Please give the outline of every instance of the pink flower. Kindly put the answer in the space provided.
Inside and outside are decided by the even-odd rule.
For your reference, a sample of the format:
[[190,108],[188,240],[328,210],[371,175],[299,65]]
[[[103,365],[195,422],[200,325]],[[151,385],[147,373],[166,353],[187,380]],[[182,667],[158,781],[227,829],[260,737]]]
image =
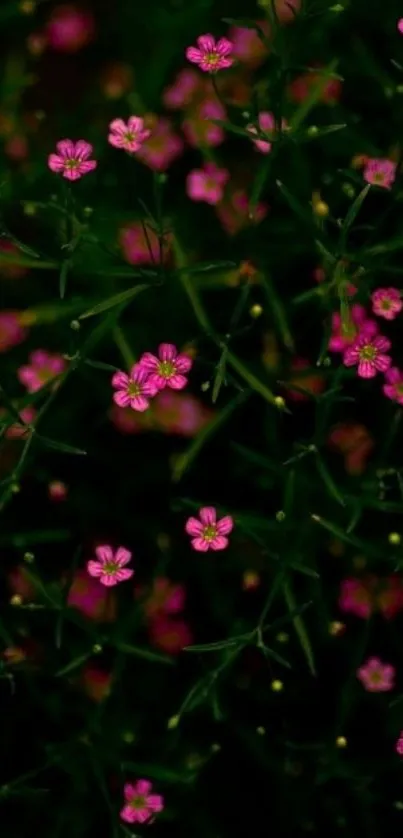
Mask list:
[[182,153],[184,149],[184,143],[181,137],[173,131],[171,121],[164,117],[153,117],[146,120],[146,125],[150,127],[151,131],[150,136],[142,145],[138,153],[138,158],[152,169],[156,171],[165,171]]
[[403,372],[396,367],[390,367],[385,374],[385,379],[386,383],[383,387],[383,391],[386,396],[401,405],[403,405]]
[[159,429],[166,433],[179,435],[185,437],[192,438],[204,427],[209,423],[214,414],[197,399],[194,396],[187,393],[176,392],[169,389],[164,389],[156,398],[153,404],[156,422]]
[[215,124],[214,120],[224,121],[227,115],[222,103],[212,98],[206,98],[200,102],[187,115],[182,125],[183,132],[188,143],[192,146],[196,148],[205,146],[216,147],[224,141],[225,137],[225,132],[222,126]]
[[68,599],[68,606],[77,609],[87,618],[97,622],[110,622],[114,620],[116,616],[116,600],[113,593],[109,590],[106,590],[99,580],[88,575],[87,571],[83,569],[78,569],[74,575],[72,584],[69,590]]
[[185,602],[186,592],[183,585],[173,583],[168,578],[162,577],[156,577],[153,582],[153,586],[145,601],[144,608],[145,615],[150,619],[154,619],[158,616],[164,616],[178,613],[183,610]]
[[8,427],[5,433],[6,439],[20,439],[25,437],[30,431],[29,426],[33,424],[36,416],[36,412],[34,408],[30,406],[28,406],[19,411],[19,415],[21,419],[21,424],[17,423],[17,422]]
[[[273,114],[269,112],[261,112],[258,116],[258,124],[261,132],[268,134],[268,140],[261,139],[253,140],[254,145],[260,152],[265,154],[269,153],[272,147],[272,143],[271,141],[276,130],[275,121]],[[254,125],[247,125],[247,131],[252,135],[257,135],[257,130]],[[282,130],[287,129],[287,123],[283,118],[282,123]]]
[[[288,88],[288,93],[290,97],[294,102],[301,103],[307,99],[313,91],[313,89],[317,89],[320,82],[324,82],[323,74],[316,72],[314,67],[311,71],[299,76],[292,81]],[[340,80],[336,79],[328,79],[323,85],[320,95],[319,101],[328,104],[335,104],[340,98],[342,90],[342,84]]]
[[102,584],[108,587],[114,586],[119,582],[127,580],[133,576],[134,570],[125,568],[132,558],[132,553],[123,547],[119,547],[114,554],[111,546],[107,545],[101,545],[94,550],[98,560],[89,560],[87,563],[87,570],[90,576],[98,578]]
[[401,35],[402,33],[403,35],[403,18],[402,18],[398,20],[397,24],[397,28]]
[[370,158],[367,162],[363,174],[364,180],[371,184],[376,185],[383,188],[390,189],[395,179],[397,164],[387,159]]
[[88,12],[71,5],[61,5],[54,10],[47,24],[46,29],[47,39],[50,47],[59,52],[72,53],[77,51],[86,45],[92,40],[95,30],[94,17]]
[[112,673],[105,671],[91,665],[85,666],[80,679],[85,693],[88,697],[97,702],[101,702],[109,696],[111,690],[113,679]]
[[149,381],[159,390],[169,387],[175,390],[181,390],[187,385],[187,379],[184,374],[188,372],[191,368],[193,363],[190,357],[182,353],[178,353],[177,349],[173,344],[162,343],[159,347],[157,357],[148,352],[145,353],[141,356],[139,364],[150,376]]
[[18,312],[4,311],[0,313],[0,353],[5,352],[11,348],[21,343],[27,337],[27,330],[22,327],[20,321]]
[[345,366],[357,366],[358,376],[364,378],[371,378],[376,376],[377,372],[385,372],[391,366],[391,357],[385,354],[390,348],[391,342],[386,338],[381,335],[377,335],[373,324],[369,321],[362,326],[362,330],[352,344],[345,351],[343,357],[343,362]]
[[[18,259],[21,255],[17,247],[12,242],[5,240],[0,242],[0,271],[2,278],[17,279],[24,277],[28,272],[27,268],[18,264],[17,265]],[[16,263],[13,263],[13,259],[15,259]],[[4,258],[2,258],[2,254],[4,254]]]
[[382,663],[378,657],[368,658],[366,663],[361,666],[357,671],[357,676],[366,691],[373,692],[386,692],[392,690],[394,686],[395,668],[393,665]]
[[132,153],[139,151],[144,141],[149,138],[151,131],[144,128],[144,121],[141,117],[135,116],[131,116],[126,124],[122,119],[116,119],[111,122],[109,126],[110,132],[108,136],[108,142],[113,146],[117,148],[126,150],[127,152]]
[[[403,756],[403,731],[401,731],[395,745],[395,749],[397,753],[401,756]],[[403,33],[403,18],[401,22],[402,24],[402,35]]]
[[211,205],[215,205],[222,200],[224,192],[224,187],[229,178],[229,172],[225,169],[220,169],[213,163],[207,162],[202,169],[196,169],[191,171],[187,177],[186,188],[188,196],[195,201],[204,201]]
[[[257,31],[253,29],[244,27],[232,26],[229,32],[229,37],[230,41],[233,45],[233,54],[238,60],[252,68],[258,67],[265,59],[268,53],[267,47],[263,42]],[[268,25],[266,21],[257,21],[257,25],[268,35]]]
[[198,65],[202,71],[212,73],[230,67],[233,63],[233,59],[228,57],[233,49],[233,44],[225,37],[220,39],[216,42],[214,37],[210,34],[206,34],[198,37],[197,42],[197,48],[189,46],[186,50],[186,56],[189,61]]
[[191,543],[194,550],[206,552],[210,549],[215,550],[224,550],[228,545],[228,538],[225,537],[232,531],[234,524],[233,520],[231,516],[226,516],[217,521],[216,509],[213,507],[204,507],[199,510],[199,520],[191,516],[187,521],[185,528],[187,533],[193,537]]
[[64,372],[66,368],[66,363],[61,355],[51,353],[46,350],[39,349],[31,353],[29,357],[29,364],[19,368],[17,373],[19,381],[26,387],[27,391],[31,393],[37,391],[54,378]]
[[353,422],[346,422],[336,425],[329,436],[329,442],[332,448],[344,455],[345,459],[344,463],[346,472],[356,477],[365,471],[367,460],[374,447],[374,442],[366,427],[360,424]]
[[340,589],[339,606],[342,610],[364,619],[368,619],[373,613],[379,612],[387,619],[393,619],[403,608],[403,589],[402,578],[398,575],[393,574],[385,578],[379,578],[373,574],[369,574],[361,578],[347,578],[342,580]]
[[67,139],[58,142],[56,146],[58,153],[53,153],[48,156],[48,165],[51,170],[56,173],[61,173],[63,177],[69,180],[74,181],[79,179],[84,175],[95,169],[97,165],[97,161],[88,159],[93,151],[93,146],[84,140],[74,141]]
[[221,223],[228,235],[233,236],[249,225],[259,223],[266,217],[268,210],[268,205],[260,201],[256,206],[253,216],[250,210],[249,199],[247,193],[244,189],[237,189],[227,196],[224,199],[217,207],[216,212]]
[[339,312],[332,313],[332,332],[328,346],[329,350],[335,352],[344,352],[353,342],[357,335],[358,328],[366,321],[367,317],[364,307],[358,304],[354,304],[350,311],[350,321],[343,325],[341,316]]
[[146,779],[141,779],[132,784],[125,784],[124,789],[124,795],[125,803],[120,813],[121,819],[128,823],[146,823],[153,819],[155,814],[161,812],[164,808],[164,799],[161,795],[151,794],[152,783]]
[[374,291],[371,295],[372,305],[372,309],[375,314],[389,320],[393,320],[402,309],[403,305],[400,292],[397,288],[391,287],[389,288],[380,288]]
[[169,260],[172,237],[170,234],[164,235],[161,249],[159,239],[154,229],[147,223],[142,224],[137,221],[121,231],[120,238],[120,242],[124,255],[128,262],[134,265],[143,264],[160,264],[161,258],[164,265]]
[[193,637],[190,629],[186,621],[179,619],[173,619],[163,615],[159,615],[149,623],[149,633],[152,644],[167,654],[174,655],[178,654],[187,646],[191,645],[193,641]]
[[49,483],[48,488],[48,494],[50,499],[57,502],[66,500],[68,489],[67,485],[63,482],[59,480],[54,480]]
[[189,68],[185,68],[180,71],[171,87],[166,88],[163,94],[163,102],[165,107],[174,110],[181,109],[190,105],[195,94],[200,88],[200,76],[193,70]]
[[120,407],[130,407],[134,410],[142,412],[146,410],[149,406],[149,397],[155,396],[159,389],[151,379],[150,374],[144,367],[139,364],[135,364],[131,370],[130,375],[120,371],[115,373],[112,378],[112,385],[117,391],[113,396],[114,402]]

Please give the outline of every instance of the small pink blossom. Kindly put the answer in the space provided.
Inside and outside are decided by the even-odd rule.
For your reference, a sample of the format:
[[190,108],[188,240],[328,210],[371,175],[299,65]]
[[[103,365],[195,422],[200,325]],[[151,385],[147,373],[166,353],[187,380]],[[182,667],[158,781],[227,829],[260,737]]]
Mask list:
[[216,42],[215,38],[210,34],[202,35],[197,38],[197,47],[188,47],[186,50],[186,56],[189,61],[198,65],[203,72],[215,73],[219,70],[232,66],[234,59],[229,57],[233,49],[233,44],[225,37],[221,38]]
[[148,411],[139,414],[130,408],[121,408],[114,404],[110,413],[111,420],[120,433],[133,434],[149,431],[157,431],[167,434],[178,435],[187,438],[192,438],[212,420],[214,413],[191,394],[164,388],[153,400]]
[[[268,54],[268,50],[259,33],[255,29],[243,27],[232,26],[229,32],[229,39],[233,46],[233,56],[244,64],[253,69],[257,67],[264,61]],[[256,21],[259,27],[267,36],[268,32],[268,25],[267,21]]]
[[91,13],[75,6],[66,4],[55,8],[47,24],[46,29],[47,40],[50,47],[56,51],[68,53],[73,53],[85,46],[94,38],[95,28],[94,18]]
[[347,473],[353,476],[357,476],[363,473],[366,468],[368,458],[374,447],[374,442],[366,427],[356,422],[343,422],[335,426],[329,435],[328,442],[333,449],[344,455],[344,463]]
[[19,381],[26,387],[27,391],[31,393],[37,391],[54,378],[64,372],[66,368],[66,363],[62,356],[58,354],[53,354],[45,350],[38,349],[31,353],[29,357],[29,364],[19,368],[17,373]]
[[186,592],[183,585],[174,583],[166,577],[158,577],[154,579],[152,588],[147,597],[144,604],[144,613],[150,619],[154,619],[159,616],[165,616],[179,613],[183,610],[185,602]]
[[225,549],[228,545],[228,538],[226,537],[233,529],[234,524],[232,516],[225,516],[217,521],[217,515],[215,507],[204,507],[199,510],[199,519],[191,517],[187,520],[185,528],[187,533],[193,537],[191,542],[192,546],[195,550],[205,552],[211,549],[216,551]]
[[120,234],[120,242],[124,255],[128,262],[134,265],[143,264],[160,264],[161,258],[164,265],[168,262],[171,254],[172,235],[168,233],[162,238],[162,247],[155,231],[149,224],[136,221],[123,229]]
[[174,110],[179,110],[190,105],[195,95],[200,88],[200,76],[193,70],[189,68],[185,68],[180,71],[172,85],[166,88],[163,94],[163,103],[166,108]]
[[[258,125],[261,132],[267,134],[268,138],[267,140],[260,138],[252,141],[253,143],[260,152],[266,154],[270,152],[272,147],[272,142],[273,136],[276,130],[275,120],[273,114],[269,112],[261,112],[258,116]],[[253,125],[248,125],[247,130],[252,136],[257,134],[257,128]],[[287,123],[283,118],[282,123],[282,130],[287,129]]]
[[113,396],[114,402],[120,407],[129,407],[137,411],[144,412],[149,406],[149,398],[155,396],[159,389],[151,379],[149,371],[139,364],[135,364],[132,368],[129,374],[120,371],[115,373],[112,378],[112,386],[117,389]]
[[252,215],[250,208],[248,193],[243,189],[238,189],[225,196],[224,200],[216,206],[216,212],[219,219],[227,234],[231,236],[235,235],[246,227],[253,224],[259,224],[266,216],[269,208],[267,204],[263,202],[258,202]]
[[159,390],[169,387],[175,390],[181,390],[187,385],[187,379],[183,373],[188,373],[192,366],[192,359],[187,355],[183,353],[178,353],[177,349],[173,344],[163,343],[159,346],[157,357],[148,352],[144,353],[140,358],[139,365],[150,375],[149,382]]
[[344,352],[353,342],[357,335],[359,328],[367,319],[367,315],[364,307],[359,304],[355,304],[351,307],[349,321],[343,325],[341,314],[337,312],[332,313],[332,331],[328,346],[329,350],[335,352]]
[[124,795],[125,803],[120,813],[121,820],[131,824],[136,823],[147,823],[154,819],[154,815],[160,812],[164,809],[164,798],[160,795],[151,793],[152,789],[152,783],[146,779],[141,779],[132,784],[130,783],[124,785]]
[[19,415],[21,419],[21,424],[16,422],[7,428],[5,435],[7,439],[20,439],[25,437],[31,431],[29,426],[33,424],[36,416],[36,412],[34,408],[30,406],[28,406],[19,411]]
[[359,377],[368,379],[376,376],[377,372],[385,372],[391,366],[391,357],[385,353],[390,349],[391,343],[388,339],[381,335],[376,334],[377,327],[368,320],[361,328],[361,330],[357,337],[353,342],[345,351],[343,357],[343,362],[345,366],[357,366],[357,372]]
[[181,137],[173,131],[172,124],[170,120],[164,117],[149,117],[145,122],[146,127],[150,129],[150,137],[144,141],[137,154],[137,158],[154,170],[161,172],[166,170],[183,153],[184,147],[184,143]]
[[403,34],[403,18],[402,18],[398,20],[397,24],[397,28],[400,34]]
[[402,577],[396,574],[381,578],[373,574],[368,574],[360,578],[346,578],[342,580],[340,588],[339,605],[340,609],[363,619],[368,619],[373,613],[381,613],[385,619],[392,619],[403,610],[403,590]]
[[90,576],[98,578],[101,583],[108,587],[114,586],[119,582],[124,581],[130,578],[134,575],[134,570],[125,567],[130,561],[132,557],[132,553],[123,547],[119,547],[115,553],[110,545],[102,545],[94,549],[97,559],[87,561],[87,570]]
[[383,391],[386,396],[401,405],[403,405],[403,372],[396,367],[390,367],[385,374],[385,383],[383,387]]
[[76,142],[69,139],[60,140],[56,145],[58,154],[53,153],[48,156],[48,165],[51,171],[61,174],[65,178],[71,181],[75,181],[96,168],[98,162],[88,159],[93,151],[93,146],[84,140],[80,140]]
[[393,161],[386,159],[369,158],[367,162],[363,174],[364,180],[373,185],[376,185],[383,188],[390,189],[395,179],[397,166]]
[[[403,731],[401,731],[397,740],[395,744],[395,749],[397,753],[401,756],[403,756]],[[402,20],[402,35],[403,33],[403,18]]]
[[116,616],[116,600],[114,594],[102,584],[98,579],[88,575],[86,569],[80,569],[75,572],[71,586],[68,595],[68,606],[77,609],[88,619],[98,622],[113,622]]
[[207,162],[202,169],[196,169],[191,171],[187,177],[186,188],[187,193],[190,198],[195,201],[203,201],[211,205],[215,205],[222,200],[224,192],[224,187],[229,178],[229,174],[227,170],[218,168],[214,163]]
[[378,657],[369,658],[357,671],[357,676],[366,691],[373,692],[386,692],[392,690],[394,686],[395,670],[395,666],[388,664],[384,664]]
[[66,484],[59,480],[52,480],[48,485],[48,494],[50,499],[56,502],[64,501],[67,497],[68,492],[68,488]]
[[214,98],[209,97],[204,99],[188,112],[185,119],[182,124],[182,129],[188,144],[196,148],[205,146],[216,147],[220,145],[225,139],[225,131],[221,125],[216,124],[214,120],[225,121],[227,117],[227,113],[221,102]]
[[390,287],[376,289],[371,295],[372,305],[372,309],[375,314],[389,320],[393,320],[402,309],[403,304],[400,291],[396,288]]
[[27,331],[21,324],[18,312],[8,311],[0,312],[0,353],[8,351],[11,348],[23,342],[27,335]]
[[178,654],[187,646],[191,645],[193,641],[192,633],[189,626],[185,620],[170,617],[163,615],[158,615],[155,619],[151,620],[149,627],[150,640],[154,646],[167,654],[174,655]]
[[131,153],[138,152],[145,140],[150,137],[151,131],[144,127],[144,121],[141,117],[135,116],[131,116],[126,124],[122,119],[115,119],[110,123],[109,128],[108,142],[113,146]]
[[[342,90],[342,82],[338,79],[334,79],[330,78],[325,81],[323,73],[314,72],[316,68],[312,67],[310,72],[300,75],[292,81],[288,88],[288,93],[291,99],[297,103],[302,103],[312,94],[313,90],[318,91],[319,98],[318,101],[327,104],[332,105],[339,101]],[[319,92],[318,88],[321,83],[324,84]]]

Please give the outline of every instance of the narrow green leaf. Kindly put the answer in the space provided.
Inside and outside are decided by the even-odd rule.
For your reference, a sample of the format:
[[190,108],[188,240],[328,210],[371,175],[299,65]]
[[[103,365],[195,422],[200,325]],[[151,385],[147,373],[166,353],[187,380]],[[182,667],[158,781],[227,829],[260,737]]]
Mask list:
[[[307,631],[300,615],[296,615],[292,619],[293,624],[306,658],[311,674],[316,676],[316,671],[312,647],[310,641]],[[289,580],[286,579],[283,584],[283,591],[284,597],[291,614],[295,610],[296,606],[294,597]]]
[[59,281],[59,291],[60,299],[64,299],[67,283],[68,275],[72,264],[70,259],[65,259],[62,263],[60,272]]
[[326,466],[324,462],[318,453],[316,456],[316,463],[318,471],[323,480],[324,483],[329,492],[341,506],[345,506],[345,501],[341,493],[337,487]]
[[367,195],[371,188],[371,184],[368,183],[362,190],[352,203],[347,213],[342,226],[340,237],[340,251],[344,252],[349,231],[353,224]]
[[67,444],[54,440],[48,438],[37,434],[35,437],[47,447],[67,454],[81,455],[85,455],[88,453],[81,449],[76,448]]
[[80,315],[79,319],[82,320],[97,315],[129,301],[143,291],[150,287],[149,285],[142,284],[133,287],[117,294],[101,302]]
[[92,652],[88,652],[75,658],[68,664],[64,667],[55,673],[55,677],[61,677],[69,673],[82,666],[82,664],[86,662],[91,656]]
[[209,121],[219,126],[225,130],[236,135],[246,138],[251,139],[251,135],[246,129],[227,121],[216,119],[210,119]]
[[135,646],[131,644],[118,642],[115,647],[120,651],[130,655],[148,660],[152,662],[165,664],[166,665],[173,666],[175,662],[170,656],[155,652],[145,648]]
[[234,268],[238,265],[236,262],[228,260],[218,260],[214,262],[201,262],[195,265],[191,266],[181,269],[177,269],[177,273],[181,270],[185,270],[189,274],[193,274],[204,273],[212,271],[229,270]]
[[217,370],[213,385],[212,396],[212,403],[215,404],[218,398],[222,385],[225,381],[226,367],[226,359],[228,351],[227,347],[225,347],[222,353],[217,366]]
[[193,645],[185,647],[185,651],[196,652],[201,652],[218,651],[221,649],[232,647],[240,645],[244,645],[241,641],[248,641],[251,637],[251,633],[247,634],[241,635],[235,637],[229,638],[225,640],[213,642],[208,644],[203,644]]

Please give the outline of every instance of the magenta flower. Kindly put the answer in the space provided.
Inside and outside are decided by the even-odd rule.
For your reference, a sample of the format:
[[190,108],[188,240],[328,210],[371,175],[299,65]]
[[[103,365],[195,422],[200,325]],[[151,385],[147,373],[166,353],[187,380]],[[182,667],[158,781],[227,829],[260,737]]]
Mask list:
[[98,578],[101,583],[108,587],[114,586],[119,582],[127,580],[133,576],[134,570],[125,568],[133,556],[130,551],[123,547],[119,547],[114,554],[111,546],[107,545],[101,545],[95,549],[97,559],[87,561],[87,570],[90,576]]
[[[276,129],[274,115],[269,112],[261,112],[258,117],[258,124],[261,132],[269,135],[267,140],[259,138],[260,139],[253,140],[255,147],[262,153],[266,154],[270,152],[272,147],[272,140]],[[253,125],[247,125],[247,131],[252,135],[257,135],[257,128]],[[282,130],[287,129],[287,123],[283,118],[282,123]]]
[[161,795],[151,794],[152,784],[149,780],[141,779],[132,784],[125,784],[124,789],[124,793],[125,803],[120,813],[121,819],[128,823],[146,823],[153,819],[154,815],[162,811],[164,807],[164,799]]
[[29,357],[29,364],[19,368],[17,373],[19,381],[26,387],[27,391],[31,393],[37,391],[54,378],[64,372],[66,367],[66,363],[62,356],[58,354],[53,354],[45,350],[39,349],[31,353]]
[[163,102],[165,107],[173,110],[185,108],[190,105],[195,94],[198,90],[200,86],[200,77],[194,69],[186,68],[180,71],[172,85],[166,88],[163,94]]
[[187,533],[193,537],[191,542],[192,546],[195,550],[205,552],[211,549],[215,551],[225,549],[228,545],[228,538],[225,537],[233,530],[234,523],[232,516],[226,516],[217,521],[216,509],[213,507],[204,507],[199,510],[199,519],[192,517],[187,520],[185,528]]
[[383,391],[386,396],[401,405],[403,405],[403,372],[396,367],[390,367],[385,374],[385,379],[386,383],[383,387]]
[[108,142],[114,147],[125,150],[130,153],[135,153],[140,149],[144,141],[149,138],[151,131],[144,128],[144,121],[141,117],[135,116],[131,116],[126,124],[122,119],[116,119],[111,122],[109,126],[110,132],[108,136]]
[[149,397],[155,396],[159,389],[154,382],[151,381],[149,372],[139,364],[135,364],[132,368],[129,375],[121,371],[115,373],[112,378],[112,385],[117,391],[113,396],[114,402],[120,407],[130,407],[134,410],[142,412],[146,410],[149,406]]
[[186,621],[182,619],[174,618],[163,615],[159,615],[150,621],[149,628],[149,636],[152,644],[167,654],[174,655],[178,654],[187,646],[193,644],[193,638],[191,630]]
[[166,577],[159,576],[154,579],[152,588],[145,601],[144,608],[144,612],[149,619],[153,619],[157,617],[175,614],[182,611],[185,605],[186,591],[183,585],[174,583]]
[[[8,439],[20,439],[25,437],[30,431],[30,426],[32,426],[36,417],[36,412],[34,408],[30,406],[28,406],[19,411],[19,416],[22,423],[16,422],[9,426],[5,432],[5,437]],[[1,416],[3,412],[1,411]]]
[[213,205],[217,204],[222,200],[224,192],[224,187],[229,178],[229,172],[225,169],[220,169],[213,163],[207,162],[202,169],[196,169],[191,171],[187,177],[186,186],[187,193],[190,198],[195,201],[203,201]]
[[350,314],[350,322],[343,327],[342,319],[339,312],[332,313],[332,331],[328,346],[330,351],[339,352],[344,352],[353,342],[357,335],[358,328],[366,321],[367,317],[364,307],[358,304],[354,304],[351,309]]
[[397,24],[397,28],[400,34],[403,34],[403,18],[402,18],[398,20]]
[[156,171],[165,171],[182,153],[184,149],[184,143],[182,138],[178,134],[174,132],[171,121],[164,117],[148,117],[147,122],[150,126],[151,131],[150,136],[142,145],[138,152],[138,159]]
[[187,385],[187,379],[184,374],[188,372],[191,368],[193,363],[190,357],[182,353],[178,353],[177,349],[173,344],[163,343],[159,347],[157,357],[148,352],[144,353],[141,357],[139,363],[143,370],[147,371],[150,377],[149,380],[159,391],[168,386],[175,390],[181,390]]
[[391,358],[385,353],[390,349],[391,343],[388,339],[381,335],[376,334],[377,328],[371,321],[368,321],[361,326],[361,331],[351,345],[345,351],[343,357],[343,362],[345,366],[358,366],[357,372],[360,378],[372,378],[379,372],[385,372],[391,366]]
[[186,56],[189,61],[198,65],[202,71],[212,73],[232,66],[233,60],[229,56],[233,49],[233,43],[224,37],[220,39],[216,42],[215,38],[210,34],[197,37],[197,47],[188,47],[186,50]]
[[182,129],[188,144],[196,148],[205,146],[216,147],[224,141],[225,137],[225,132],[222,126],[216,123],[215,120],[221,121],[225,121],[227,117],[227,113],[221,102],[214,98],[205,98],[188,112],[185,119],[182,124]]
[[97,161],[88,159],[93,151],[93,146],[84,140],[80,140],[76,142],[69,139],[60,140],[56,145],[58,154],[53,153],[48,156],[48,166],[53,172],[61,174],[65,178],[72,181],[78,180],[84,175],[95,169],[97,165]]
[[372,692],[386,692],[392,690],[394,686],[395,670],[395,666],[388,664],[384,664],[377,656],[369,659],[357,670],[357,677],[361,682],[365,690]]
[[5,352],[11,348],[21,343],[27,337],[27,330],[21,325],[18,312],[4,311],[0,313],[0,353]]
[[[401,731],[397,740],[395,744],[395,749],[397,753],[401,756],[403,756],[403,731]],[[402,33],[403,31],[403,18],[402,20]]]
[[72,5],[65,5],[64,4],[55,8],[46,26],[46,36],[50,47],[57,51],[67,53],[73,53],[85,46],[93,39],[95,32],[95,22],[91,13]]
[[375,314],[389,320],[393,320],[402,309],[403,304],[400,291],[396,288],[390,287],[376,289],[371,295],[372,305],[372,309]]
[[393,161],[386,159],[368,158],[363,174],[364,179],[369,183],[383,188],[390,189],[395,179],[397,166]]

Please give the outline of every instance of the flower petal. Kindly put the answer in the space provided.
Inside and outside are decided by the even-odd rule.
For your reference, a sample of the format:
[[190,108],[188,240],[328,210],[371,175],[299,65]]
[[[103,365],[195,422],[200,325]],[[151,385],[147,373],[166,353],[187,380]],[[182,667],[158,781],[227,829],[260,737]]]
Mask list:
[[184,354],[179,354],[176,358],[175,362],[176,368],[179,373],[187,373],[191,368],[193,364],[192,359],[188,356]]
[[368,379],[374,377],[376,374],[376,367],[372,361],[360,361],[358,365],[358,374],[360,377]]
[[190,47],[186,49],[186,58],[192,63],[198,64],[202,61],[203,57],[203,53],[198,49],[194,47]]
[[87,160],[90,155],[92,154],[93,150],[93,146],[85,140],[77,140],[75,147],[74,158],[83,161]]
[[137,818],[136,817],[137,814],[135,809],[130,805],[124,805],[120,812],[120,818],[124,821],[128,823],[135,823]]
[[71,139],[65,139],[60,141],[55,145],[59,153],[65,160],[74,158],[75,145]]
[[209,546],[210,546],[209,542],[204,539],[199,537],[192,540],[191,543],[192,547],[197,551],[205,552],[209,550]]
[[219,535],[227,535],[233,530],[234,524],[233,518],[230,516],[225,516],[217,522],[217,531]]
[[64,165],[65,165],[64,161],[62,157],[53,153],[48,156],[48,165],[50,169],[54,172],[59,173],[64,170]]
[[131,398],[125,390],[119,390],[113,394],[113,401],[120,407],[124,408],[130,406]]
[[124,547],[119,547],[116,552],[115,556],[115,560],[120,567],[122,567],[129,563],[132,557],[132,553]]
[[132,577],[134,574],[134,570],[132,569],[123,568],[118,570],[117,571],[114,578],[115,578],[117,582],[120,582],[125,581]]
[[144,352],[139,361],[139,365],[145,369],[152,371],[157,369],[159,362],[158,358],[149,352]]
[[167,343],[161,343],[158,348],[158,354],[160,359],[165,362],[169,362],[175,360],[177,356],[177,350],[175,345]]
[[135,788],[135,794],[143,796],[144,795],[148,795],[152,788],[152,784],[151,781],[145,779],[141,779],[136,782]]
[[140,117],[136,116],[131,116],[128,121],[128,127],[130,132],[132,133],[136,133],[140,132],[143,128],[144,124],[144,120]]
[[95,552],[96,555],[99,560],[104,563],[113,561],[114,556],[113,551],[110,545],[100,545],[96,547]]
[[204,526],[210,526],[216,524],[216,509],[213,507],[202,507],[199,512],[200,519]]
[[175,390],[181,390],[185,388],[187,384],[187,379],[185,376],[178,374],[172,376],[165,380],[167,386]]
[[137,395],[130,398],[130,407],[134,410],[139,411],[137,412],[142,412],[146,411],[149,407],[149,402],[147,398],[143,395]]
[[127,128],[126,124],[122,119],[118,118],[110,122],[109,126],[109,130],[112,132],[119,134],[123,134],[127,132]]
[[210,543],[211,548],[215,551],[220,550],[221,550],[225,549],[228,545],[228,540],[225,536],[217,535]]
[[99,578],[103,573],[103,568],[101,563],[94,560],[89,560],[87,563],[87,570],[90,576]]
[[109,587],[111,587],[116,585],[118,580],[117,579],[115,574],[109,574],[111,573],[105,574],[105,573],[100,577],[100,581],[104,586]]
[[187,521],[185,525],[185,529],[188,534],[194,536],[200,536],[203,531],[203,527],[202,522],[197,519],[191,516]]
[[201,51],[206,52],[210,52],[215,50],[216,44],[214,36],[208,33],[209,34],[202,35],[197,38],[197,44]]
[[113,387],[118,388],[126,388],[129,383],[129,376],[122,371],[119,371],[114,374],[111,382]]

